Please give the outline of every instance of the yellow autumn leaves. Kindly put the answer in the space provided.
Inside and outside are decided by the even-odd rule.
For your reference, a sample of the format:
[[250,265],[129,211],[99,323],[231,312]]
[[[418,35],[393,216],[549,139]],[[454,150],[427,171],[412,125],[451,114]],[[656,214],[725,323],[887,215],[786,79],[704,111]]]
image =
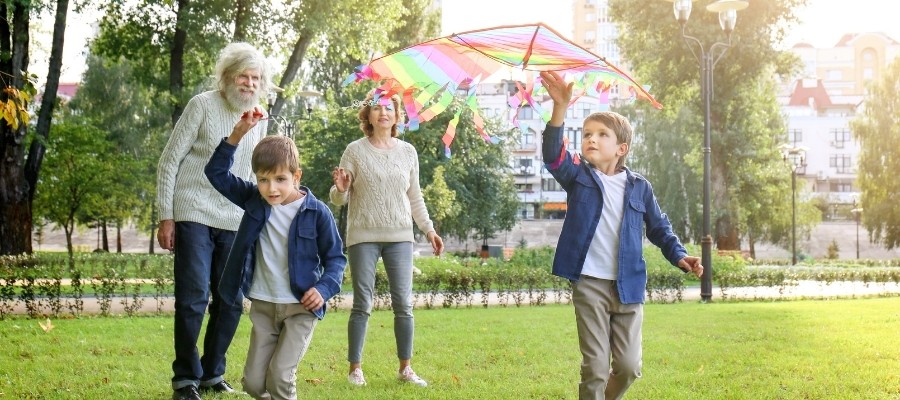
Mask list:
[[31,100],[31,96],[27,93],[13,87],[7,87],[2,90],[6,95],[7,99],[4,101],[0,101],[0,112],[2,112],[2,118],[13,130],[18,129],[20,124],[28,124],[30,117],[26,109],[26,104]]

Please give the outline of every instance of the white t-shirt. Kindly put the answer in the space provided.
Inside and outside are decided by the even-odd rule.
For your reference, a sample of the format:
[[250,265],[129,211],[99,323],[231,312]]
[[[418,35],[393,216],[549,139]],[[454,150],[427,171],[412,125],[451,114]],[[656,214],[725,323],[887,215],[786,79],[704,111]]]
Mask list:
[[273,205],[269,219],[263,228],[258,239],[256,249],[256,265],[248,297],[273,303],[283,304],[300,303],[291,290],[288,268],[288,239],[291,223],[299,210],[305,196],[301,195],[299,199],[285,205]]
[[582,274],[596,278],[612,280],[617,280],[618,265],[617,261],[621,227],[624,211],[624,193],[627,174],[623,171],[611,176],[602,173],[597,170],[593,170],[598,176],[603,186],[603,207],[597,228],[591,242],[582,270]]

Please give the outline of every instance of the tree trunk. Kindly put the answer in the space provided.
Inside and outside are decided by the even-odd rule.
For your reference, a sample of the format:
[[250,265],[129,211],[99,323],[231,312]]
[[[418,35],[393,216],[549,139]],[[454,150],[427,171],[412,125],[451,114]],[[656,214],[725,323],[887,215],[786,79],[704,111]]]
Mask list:
[[[32,218],[31,199],[33,187],[26,178],[26,174],[23,168],[25,156],[24,141],[27,131],[27,124],[20,124],[18,129],[12,129],[7,123],[0,123],[0,255],[12,255],[32,252],[31,239]],[[32,8],[21,4],[10,11],[6,1],[0,4],[0,15],[8,16],[12,10],[11,19],[6,18],[0,19],[0,51],[4,56],[0,58],[0,73],[3,77],[4,86],[22,90],[25,86],[28,62],[30,12]],[[62,29],[59,28],[60,10],[57,11],[57,22],[54,26],[54,41],[51,53],[51,74],[53,70],[53,61],[57,62],[58,73],[61,57],[54,60],[53,56],[61,56],[61,51],[54,52],[57,48],[56,40],[64,29],[65,7],[62,11]],[[55,100],[56,88],[58,77],[56,81],[51,80],[52,76],[48,75],[47,90],[53,89],[48,97]],[[0,95],[0,100],[8,100],[8,94],[4,92]]]
[[122,253],[122,242],[121,227],[122,223],[121,221],[117,221],[116,226],[116,247],[117,253]]
[[[278,85],[283,88],[288,87],[295,79],[305,57],[305,54],[309,46],[313,35],[308,29],[304,29],[299,38],[295,44],[281,80]],[[282,93],[278,93],[274,105],[270,108],[269,113],[275,115],[280,115],[280,110],[284,107],[285,99]],[[269,124],[269,128],[274,128],[274,124]]]
[[235,0],[234,17],[234,31],[232,41],[235,42],[246,42],[246,29],[250,13],[250,8],[251,6],[247,0]]
[[105,220],[101,222],[102,236],[102,248],[105,252],[109,253],[109,247],[107,231],[107,225],[108,227],[107,220],[106,222]]
[[177,16],[174,35],[170,55],[169,92],[174,102],[172,116],[172,126],[174,126],[182,113],[184,108],[182,96],[182,92],[184,84],[183,72],[184,68],[184,55],[187,38],[187,31],[186,27],[190,4],[190,0],[177,0]]

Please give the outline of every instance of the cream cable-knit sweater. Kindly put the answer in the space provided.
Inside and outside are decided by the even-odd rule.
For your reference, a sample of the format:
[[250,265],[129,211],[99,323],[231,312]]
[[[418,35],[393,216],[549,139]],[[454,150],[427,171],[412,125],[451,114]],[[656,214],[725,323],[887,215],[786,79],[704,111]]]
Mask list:
[[397,140],[397,145],[390,149],[381,149],[374,146],[364,137],[349,144],[343,154],[339,165],[352,175],[351,189],[341,194],[333,185],[329,193],[331,202],[337,205],[349,204],[346,245],[351,246],[358,243],[373,242],[414,242],[412,225],[413,219],[421,231],[426,233],[433,230],[433,225],[426,208],[419,183],[419,168],[417,152],[413,146],[401,140]]
[[[179,119],[160,157],[157,173],[157,201],[160,221],[168,219],[195,222],[216,228],[237,231],[243,211],[216,191],[205,176],[204,168],[218,144],[230,134],[244,111],[233,111],[219,91],[207,91],[192,98]],[[262,121],[242,139],[242,145],[238,147],[231,171],[235,175],[247,180],[254,180],[251,168],[251,156],[253,148],[265,135],[267,123]]]

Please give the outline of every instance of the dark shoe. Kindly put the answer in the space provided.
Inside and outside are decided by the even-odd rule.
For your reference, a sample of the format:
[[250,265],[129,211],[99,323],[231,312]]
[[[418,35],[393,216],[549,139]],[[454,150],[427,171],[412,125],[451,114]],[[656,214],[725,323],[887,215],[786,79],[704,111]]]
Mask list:
[[201,400],[200,394],[196,386],[190,385],[174,390],[172,397],[173,400]]
[[226,381],[224,380],[214,385],[208,386],[201,386],[201,390],[206,391],[212,391],[218,393],[234,393],[237,391]]

